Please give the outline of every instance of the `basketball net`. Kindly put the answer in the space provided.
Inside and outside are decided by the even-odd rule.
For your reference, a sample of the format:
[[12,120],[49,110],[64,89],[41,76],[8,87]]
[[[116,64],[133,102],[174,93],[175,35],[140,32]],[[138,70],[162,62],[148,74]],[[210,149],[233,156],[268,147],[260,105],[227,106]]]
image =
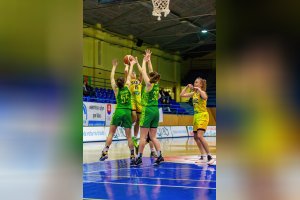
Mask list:
[[153,14],[153,16],[157,16],[159,21],[161,20],[162,13],[164,13],[164,17],[165,17],[170,13],[169,6],[169,1],[171,0],[152,0],[153,8],[152,16]]

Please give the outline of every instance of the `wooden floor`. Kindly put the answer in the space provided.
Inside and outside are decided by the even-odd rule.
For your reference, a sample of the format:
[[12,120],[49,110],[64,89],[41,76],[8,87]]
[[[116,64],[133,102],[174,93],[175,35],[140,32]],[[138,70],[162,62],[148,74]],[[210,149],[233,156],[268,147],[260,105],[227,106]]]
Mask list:
[[[149,157],[149,146],[146,146],[143,158],[143,164],[140,166],[130,166],[129,153],[127,141],[113,142],[110,148],[108,160],[102,161],[98,160],[105,142],[91,143],[84,143],[83,146],[83,199],[112,199],[119,200],[128,199],[140,200],[181,199],[189,199],[216,200],[216,165],[210,166],[205,163],[199,163],[199,151],[193,139],[193,138],[171,138],[169,139],[160,139],[160,140],[165,161],[158,166],[153,166],[155,159]],[[213,157],[215,157],[216,147],[216,137],[207,137],[207,138]]]
[[[192,156],[200,154],[196,144],[193,137],[187,137],[183,138],[172,138],[160,139],[163,155],[167,157],[170,156]],[[87,163],[98,162],[102,149],[104,148],[105,142],[94,142],[90,143],[83,143],[83,163]],[[109,150],[109,160],[116,160],[121,159],[128,158],[130,154],[128,148],[127,141],[113,141],[113,142]],[[214,156],[216,153],[216,137],[206,137],[210,147],[211,152]],[[144,156],[149,158],[150,152],[149,145],[146,145],[144,152]]]

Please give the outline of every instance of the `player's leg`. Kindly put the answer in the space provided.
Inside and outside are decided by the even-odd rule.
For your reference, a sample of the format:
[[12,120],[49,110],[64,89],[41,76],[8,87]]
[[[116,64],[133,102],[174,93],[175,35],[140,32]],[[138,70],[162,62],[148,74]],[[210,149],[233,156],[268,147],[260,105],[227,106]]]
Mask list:
[[147,108],[144,107],[142,110],[142,113],[140,119],[140,134],[139,151],[138,156],[136,160],[136,165],[138,165],[142,164],[142,156],[144,148],[146,144],[147,135],[149,131],[150,126],[149,121],[150,123],[150,119],[149,117]]
[[194,131],[194,139],[200,152],[200,161],[204,161],[205,160],[207,155],[206,154],[205,150],[201,142],[199,137],[198,136],[197,131]]
[[[132,122],[135,123],[134,126],[134,130],[137,129],[135,127],[138,126],[139,126],[139,125],[137,121],[137,115],[136,110],[132,110],[132,115],[131,113],[132,117]],[[138,146],[138,142],[136,136],[137,138],[137,133],[136,135],[135,130],[134,132],[134,136],[132,136],[132,140],[135,148],[139,147]]]
[[162,156],[161,148],[159,140],[157,138],[157,128],[159,124],[159,112],[158,108],[151,109],[151,112],[150,112],[153,117],[153,120],[151,120],[150,127],[150,132],[149,134],[150,138],[154,145],[156,150],[157,150],[157,156],[158,156],[155,162],[156,165],[160,164],[160,162],[164,161],[164,158]]
[[156,165],[160,164],[160,162],[164,161],[164,158],[162,157],[161,146],[159,140],[158,141],[156,134],[157,136],[157,128],[150,128],[150,132],[149,134],[150,138],[154,145],[156,150],[157,150],[157,158],[155,162]]
[[150,150],[151,154],[150,152],[150,157],[158,158],[157,157],[157,156],[155,148],[153,143],[150,139],[149,144]]
[[128,142],[128,146],[130,151],[130,160],[131,160],[130,164],[133,165],[135,164],[135,162],[134,147],[133,142],[131,136],[131,128],[125,128],[126,137]]
[[201,154],[200,157],[200,161],[203,162],[207,155],[205,150],[201,142],[199,137],[198,136],[197,131],[198,129],[202,129],[206,128],[203,123],[203,121],[201,121],[201,114],[197,113],[199,114],[195,114],[193,120],[193,125],[194,139],[196,143]]
[[125,128],[125,132],[128,143],[129,151],[130,149],[131,160],[131,164],[134,164],[134,147],[133,142],[131,136],[132,121],[131,114],[132,114],[131,110],[124,109],[123,111],[122,120],[122,126]]
[[139,130],[140,112],[139,114],[136,110],[136,120],[134,126],[134,136],[132,138],[134,145],[136,153],[137,155],[138,153],[138,140],[137,138]]
[[137,137],[138,135],[139,130],[140,126],[139,127],[140,117],[140,113],[136,112],[136,121],[134,122],[136,122],[134,126],[134,136]]
[[210,152],[208,143],[207,142],[205,138],[204,137],[205,130],[201,129],[198,129],[197,134],[200,141],[203,146],[204,149],[207,154],[207,155],[208,164],[210,164],[214,161]]
[[138,156],[136,160],[136,165],[141,165],[142,163],[142,159],[144,148],[146,144],[147,135],[149,130],[149,128],[145,127],[141,127],[140,130],[140,136]]
[[100,161],[103,161],[108,158],[108,151],[110,146],[112,142],[112,139],[116,131],[117,127],[116,125],[110,125],[110,128],[108,137],[107,137],[105,146],[102,151],[102,155],[101,156]]

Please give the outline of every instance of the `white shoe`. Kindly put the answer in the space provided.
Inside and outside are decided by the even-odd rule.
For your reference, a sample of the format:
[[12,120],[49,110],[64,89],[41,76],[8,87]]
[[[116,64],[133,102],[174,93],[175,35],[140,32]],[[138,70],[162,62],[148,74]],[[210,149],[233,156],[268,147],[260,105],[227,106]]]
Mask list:
[[216,165],[216,161],[213,157],[211,160],[206,163],[209,165]]

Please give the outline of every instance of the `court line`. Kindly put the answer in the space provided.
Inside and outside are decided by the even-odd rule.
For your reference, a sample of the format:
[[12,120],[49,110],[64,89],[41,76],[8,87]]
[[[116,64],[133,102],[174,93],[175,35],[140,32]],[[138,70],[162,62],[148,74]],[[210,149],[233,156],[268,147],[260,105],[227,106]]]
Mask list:
[[92,173],[96,172],[109,171],[117,170],[128,169],[138,169],[149,168],[152,166],[146,166],[142,168],[133,167],[129,168],[118,168],[108,169],[104,169],[101,171],[94,171],[82,172],[85,173]]
[[139,186],[139,185],[143,186],[160,187],[167,187],[184,188],[201,189],[207,189],[216,190],[216,188],[204,187],[200,187],[186,186],[170,185],[160,185],[146,184],[142,184],[126,183],[110,182],[103,182],[87,181],[82,182],[85,183],[92,183],[107,184],[111,184],[128,185],[135,185]]
[[[94,162],[86,163],[81,163],[84,165],[90,165],[97,164],[102,162],[104,161],[98,161]],[[121,160],[126,161],[130,160],[130,158],[124,158],[124,159],[108,160],[109,161],[119,161]],[[198,158],[188,158],[187,160],[191,159],[195,160],[199,160],[199,157],[201,156],[196,157]],[[177,162],[171,161],[165,161],[163,162],[170,163],[175,163]],[[185,164],[190,165],[195,163],[182,163],[180,164]],[[216,159],[216,155],[211,156]],[[151,159],[150,157],[145,157],[143,158],[147,158]]]
[[107,200],[109,199],[105,199],[91,198],[83,198],[83,200]]
[[[147,179],[162,180],[174,180],[187,181],[191,181],[202,182],[200,181],[207,182],[217,182],[213,180],[202,180],[186,179],[180,179],[164,178],[158,178],[144,177],[140,177],[124,176],[106,176],[105,174],[105,177],[114,177],[129,178],[136,178]],[[104,176],[98,175],[85,175],[87,176],[102,177]]]
[[198,169],[188,168],[171,168],[157,167],[153,167],[156,169],[177,169],[175,170],[180,169],[194,170],[204,171],[208,171],[213,172],[217,170],[211,170],[205,169],[207,170],[202,169]]
[[[91,173],[107,171],[119,170],[128,169],[140,169],[149,168],[152,166],[146,166],[148,167],[143,167],[131,168],[127,168],[111,169],[104,169],[100,171],[94,171],[82,172],[87,174]],[[157,167],[153,166],[153,169],[176,169],[174,170],[185,169],[191,170],[206,171],[214,172],[217,170],[206,170],[200,169],[184,168],[169,168]]]

